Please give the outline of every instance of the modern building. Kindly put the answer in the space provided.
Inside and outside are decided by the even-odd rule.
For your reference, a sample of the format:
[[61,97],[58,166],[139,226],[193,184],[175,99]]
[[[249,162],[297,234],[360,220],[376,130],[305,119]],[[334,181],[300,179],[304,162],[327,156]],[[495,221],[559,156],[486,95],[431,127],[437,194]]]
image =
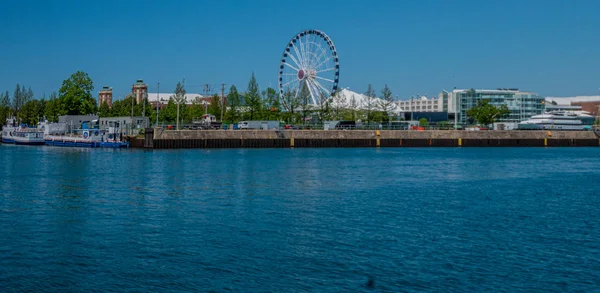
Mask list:
[[535,115],[542,114],[545,109],[545,100],[536,93],[523,91],[515,88],[508,89],[504,88],[500,88],[495,90],[481,89],[456,89],[451,92],[446,92],[448,95],[448,112],[456,112],[456,120],[458,124],[463,125],[470,124],[474,121],[466,114],[468,110],[474,107],[482,100],[490,100],[490,104],[498,107],[505,104],[511,112],[508,116],[498,119],[497,122],[508,124],[515,124],[525,120]]
[[108,86],[104,86],[99,92],[98,99],[98,106],[100,106],[104,103],[105,103],[109,106],[107,107],[112,107],[112,93],[113,95],[112,86],[110,89]]
[[136,99],[136,103],[139,104],[141,103],[148,93],[148,85],[144,83],[142,79],[138,79],[136,83],[132,85],[132,94],[135,98]]

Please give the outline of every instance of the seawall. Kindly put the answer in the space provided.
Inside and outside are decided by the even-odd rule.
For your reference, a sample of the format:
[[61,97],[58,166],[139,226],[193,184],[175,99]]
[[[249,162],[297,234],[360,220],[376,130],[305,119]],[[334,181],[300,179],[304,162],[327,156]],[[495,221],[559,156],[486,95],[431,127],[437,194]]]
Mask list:
[[143,139],[131,139],[131,146],[154,149],[177,148],[281,148],[304,147],[475,147],[516,147],[593,146],[600,146],[600,139],[591,131],[483,131],[437,130],[419,131],[409,130],[332,130],[328,131],[320,130],[180,130],[147,129]]

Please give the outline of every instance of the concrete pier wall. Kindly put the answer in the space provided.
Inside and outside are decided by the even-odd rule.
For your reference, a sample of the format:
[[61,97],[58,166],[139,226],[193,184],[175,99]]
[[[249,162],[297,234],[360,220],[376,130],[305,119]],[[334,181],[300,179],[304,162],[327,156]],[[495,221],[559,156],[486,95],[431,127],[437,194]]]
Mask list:
[[154,129],[154,139],[271,139],[288,139],[292,138],[301,139],[375,139],[378,137],[382,139],[493,139],[542,139],[546,138],[567,139],[595,139],[596,137],[592,131],[477,131],[435,130],[425,131],[403,130],[384,130],[380,131],[372,130],[350,130],[346,131],[342,130],[329,131],[317,130],[283,130],[279,131],[265,130],[239,130],[235,131],[223,130],[182,130],[178,131],[170,130]]
[[600,146],[600,141],[592,131],[453,131],[443,130],[421,131],[399,131],[354,130],[350,131],[290,130],[273,131],[257,130],[181,130],[147,129],[144,139],[132,140],[132,147],[138,147],[159,149],[170,148],[272,148],[335,147],[484,147],[488,146],[497,147],[513,147],[518,146],[541,147],[568,146]]

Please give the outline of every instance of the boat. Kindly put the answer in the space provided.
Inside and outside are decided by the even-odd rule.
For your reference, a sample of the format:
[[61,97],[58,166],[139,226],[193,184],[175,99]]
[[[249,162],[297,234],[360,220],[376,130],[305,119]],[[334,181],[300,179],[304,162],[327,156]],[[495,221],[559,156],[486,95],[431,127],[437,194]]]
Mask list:
[[2,131],[2,142],[7,144],[28,145],[45,145],[44,136],[44,130],[42,129],[29,127],[25,124],[17,125],[15,118],[7,119],[7,125],[3,126]]
[[[105,130],[101,130],[97,128],[83,129],[78,129],[68,134],[64,134],[60,133],[58,134],[50,132],[45,135],[45,144],[50,146],[73,147],[79,147],[96,148],[100,147],[107,148],[129,148],[129,142],[122,140],[123,136],[119,132],[118,122],[115,127],[115,124]],[[97,123],[91,123],[92,127],[97,126]],[[49,129],[52,127],[46,127]]]
[[119,134],[112,134],[104,130],[92,129],[83,129],[81,130],[75,130],[74,133],[66,135],[45,135],[45,144],[50,146],[73,147],[79,147],[96,148],[100,147],[109,148],[129,148],[129,142],[121,141]]
[[591,130],[595,117],[586,111],[550,111],[542,114],[533,116],[529,119],[518,124],[518,129],[521,130]]

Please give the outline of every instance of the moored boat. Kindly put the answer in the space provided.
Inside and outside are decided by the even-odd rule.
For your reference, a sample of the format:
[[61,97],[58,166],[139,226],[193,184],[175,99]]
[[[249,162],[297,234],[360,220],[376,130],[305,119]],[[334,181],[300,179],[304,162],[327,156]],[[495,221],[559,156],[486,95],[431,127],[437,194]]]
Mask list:
[[2,142],[7,144],[28,145],[44,145],[44,131],[43,129],[27,127],[27,125],[16,125],[16,121],[12,118],[7,120],[7,125],[3,126],[2,133]]
[[95,148],[99,147],[112,148],[128,148],[130,142],[122,141],[119,133],[114,133],[110,130],[86,129],[79,129],[81,130],[76,130],[72,133],[67,135],[55,135],[49,134],[45,136],[45,144],[50,146],[73,147],[80,147]]
[[518,129],[523,130],[591,130],[594,118],[589,112],[581,111],[551,111],[543,114],[533,116],[529,119],[518,124]]

